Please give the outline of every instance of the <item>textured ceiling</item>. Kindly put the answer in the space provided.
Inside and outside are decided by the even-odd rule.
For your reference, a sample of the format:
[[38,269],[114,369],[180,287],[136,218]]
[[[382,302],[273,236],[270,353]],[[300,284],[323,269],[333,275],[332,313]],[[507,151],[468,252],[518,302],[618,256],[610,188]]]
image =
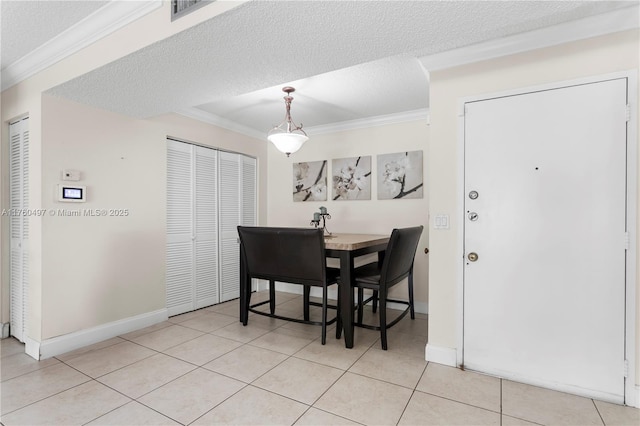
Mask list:
[[134,117],[147,117],[194,107],[223,118],[263,132],[281,120],[284,114],[281,87],[291,83],[296,89],[292,110],[293,119],[308,127],[423,108],[428,106],[428,80],[416,58],[630,6],[638,2],[578,1],[254,1],[243,4],[221,15],[52,89],[49,93]]
[[109,2],[107,1],[11,1],[0,1],[0,12],[1,16],[0,25],[0,35],[2,42],[0,60],[3,68],[7,65],[13,63],[31,51],[53,38],[96,11]]
[[[291,110],[293,121],[306,127],[325,125],[345,121],[362,119],[426,108],[428,101],[428,81],[419,61],[411,56],[396,56],[314,76],[288,83],[295,88]],[[262,131],[269,129],[284,119],[285,109],[281,84],[273,87],[214,101],[197,107],[203,110],[247,127]]]

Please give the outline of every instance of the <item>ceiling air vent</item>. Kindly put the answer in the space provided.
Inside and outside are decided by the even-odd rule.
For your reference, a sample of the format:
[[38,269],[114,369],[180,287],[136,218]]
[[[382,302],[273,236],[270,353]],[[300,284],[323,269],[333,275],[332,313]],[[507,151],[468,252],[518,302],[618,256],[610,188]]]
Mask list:
[[181,17],[203,6],[211,3],[216,0],[172,0],[171,17],[172,21]]

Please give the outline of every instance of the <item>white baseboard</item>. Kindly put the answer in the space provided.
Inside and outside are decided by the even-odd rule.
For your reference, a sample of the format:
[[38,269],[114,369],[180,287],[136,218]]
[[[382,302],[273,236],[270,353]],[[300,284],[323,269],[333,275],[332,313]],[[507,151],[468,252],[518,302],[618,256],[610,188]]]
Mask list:
[[25,353],[35,359],[38,360],[40,359],[40,342],[36,341],[32,339],[27,336],[24,336],[25,349]]
[[631,386],[626,389],[632,388],[631,389],[631,391],[626,395],[625,396],[625,404],[632,407],[639,408],[640,408],[640,385],[636,385],[632,387]]
[[452,348],[443,347],[435,346],[431,344],[427,343],[425,347],[425,357],[426,361],[427,361],[454,367],[457,367],[457,353],[456,349]]
[[256,283],[255,287],[255,291],[261,291],[268,290],[269,286],[269,282],[266,280],[256,279],[255,281]]
[[9,323],[0,323],[0,338],[4,339],[9,337]]
[[116,321],[91,328],[48,339],[41,342],[36,342],[40,347],[33,353],[29,353],[29,342],[25,341],[28,354],[37,359],[45,359],[96,343],[143,328],[168,320],[168,312],[166,308],[155,311]]

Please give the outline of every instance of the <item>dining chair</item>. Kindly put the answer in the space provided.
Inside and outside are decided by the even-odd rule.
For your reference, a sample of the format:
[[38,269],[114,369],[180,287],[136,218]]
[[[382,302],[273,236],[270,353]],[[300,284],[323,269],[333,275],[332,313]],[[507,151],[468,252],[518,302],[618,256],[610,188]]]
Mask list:
[[[353,325],[380,331],[382,349],[387,351],[387,329],[396,324],[409,313],[412,320],[415,319],[413,283],[413,270],[414,260],[419,240],[423,230],[423,226],[393,229],[382,261],[368,264],[355,269],[354,273],[353,286],[358,289],[357,308],[357,319]],[[402,282],[406,277],[408,288],[408,301],[392,299],[388,297],[389,290],[398,283]],[[363,324],[363,308],[369,301],[373,302],[372,307],[375,314],[379,304],[379,326]],[[387,324],[387,305],[388,301],[408,306],[401,314],[392,321]],[[369,289],[374,292],[367,300],[363,300],[364,289]]]
[[[324,235],[322,229],[270,227],[252,227],[238,226],[242,260],[245,266],[244,271],[245,276],[240,278],[242,286],[245,279],[255,278],[269,280],[269,300],[250,305],[251,292],[247,291],[245,305],[248,311],[261,315],[295,322],[322,326],[322,344],[326,344],[326,326],[337,321],[338,315],[328,321],[327,317],[329,308],[338,309],[338,306],[328,305],[328,286],[337,284],[338,270],[326,266]],[[275,293],[275,281],[304,285],[304,315],[302,319],[276,315]],[[322,287],[322,303],[309,302],[308,295],[311,287]],[[309,305],[317,305],[322,307],[321,322],[309,320]],[[255,308],[267,303],[271,304],[267,313]],[[248,319],[248,312],[241,312],[241,319],[246,326]]]

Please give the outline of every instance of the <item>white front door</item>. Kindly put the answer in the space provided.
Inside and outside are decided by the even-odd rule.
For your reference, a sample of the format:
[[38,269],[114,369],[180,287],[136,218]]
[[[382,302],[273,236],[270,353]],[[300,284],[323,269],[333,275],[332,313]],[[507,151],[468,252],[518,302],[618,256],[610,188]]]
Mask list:
[[611,80],[465,103],[464,132],[465,179],[463,364],[467,368],[576,393],[622,402],[624,397],[626,179],[626,129],[627,79]]

